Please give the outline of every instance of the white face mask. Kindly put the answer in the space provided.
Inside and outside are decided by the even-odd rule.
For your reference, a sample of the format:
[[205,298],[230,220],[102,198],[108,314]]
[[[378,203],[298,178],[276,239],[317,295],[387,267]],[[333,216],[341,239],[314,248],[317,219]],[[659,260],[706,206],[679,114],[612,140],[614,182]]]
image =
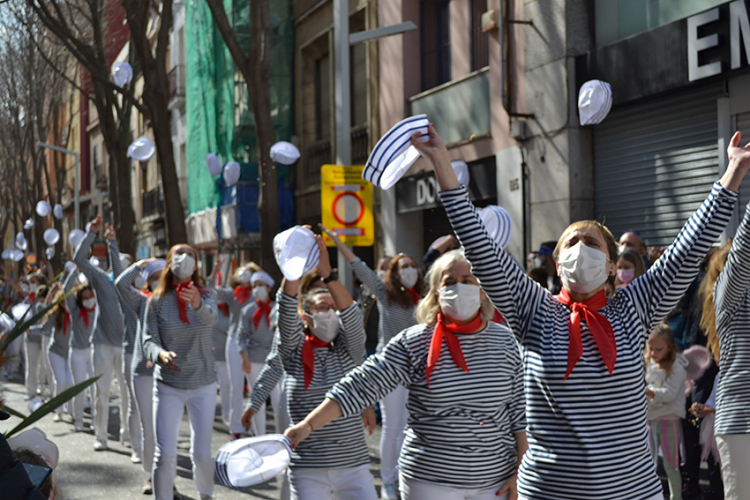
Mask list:
[[252,274],[249,270],[245,269],[238,274],[237,278],[240,283],[246,285],[250,284]]
[[149,282],[149,286],[151,290],[152,291],[156,290],[159,284],[159,282],[158,280],[154,280],[154,281]]
[[312,332],[316,337],[324,342],[331,342],[338,334],[340,326],[339,318],[338,317],[333,309],[328,309],[330,311],[312,314],[313,324],[311,328]]
[[33,283],[29,285],[29,291],[32,293],[36,294],[39,288],[39,285],[37,284],[33,284]]
[[147,284],[147,280],[141,276],[140,275],[135,278],[134,283],[135,287],[139,290],[143,289],[146,285]]
[[419,271],[415,268],[409,267],[402,269],[399,273],[400,280],[404,287],[412,289],[414,287],[419,277]]
[[195,269],[195,260],[188,253],[184,253],[174,256],[172,259],[172,272],[179,278],[186,278],[191,277]]
[[124,256],[120,256],[119,259],[121,267],[124,269],[130,266],[130,262],[128,258]]
[[82,304],[85,309],[93,309],[96,305],[96,298],[88,298],[90,299],[83,300]]
[[572,291],[579,293],[588,293],[593,291],[604,284],[608,278],[606,267],[608,259],[606,254],[596,249],[587,246],[580,242],[562,252],[558,260],[560,265],[558,273],[564,285]]
[[481,305],[480,291],[480,287],[472,284],[457,283],[456,284],[444,287],[439,290],[439,303],[443,314],[454,320],[463,321],[467,320],[475,316]]
[[267,286],[260,285],[255,287],[252,290],[254,297],[262,302],[265,302],[268,298],[268,291],[266,287]]

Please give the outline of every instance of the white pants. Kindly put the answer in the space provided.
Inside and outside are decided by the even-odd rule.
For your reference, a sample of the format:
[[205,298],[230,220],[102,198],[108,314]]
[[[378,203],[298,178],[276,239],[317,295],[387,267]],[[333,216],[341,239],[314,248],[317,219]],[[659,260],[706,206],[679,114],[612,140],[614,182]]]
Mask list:
[[[339,469],[322,469],[294,467],[289,470],[291,485],[291,496],[293,500],[377,500],[377,495],[368,464],[356,467]],[[429,500],[438,500],[436,497]]]
[[222,417],[225,423],[229,423],[230,403],[230,394],[231,390],[230,385],[230,380],[226,361],[215,361],[215,368],[217,373],[221,403],[221,409]]
[[[126,418],[121,416],[126,423],[126,433],[125,437],[130,439],[133,450],[140,456],[142,452],[141,430],[140,417],[132,383],[132,362],[133,354],[123,352],[123,376],[125,383],[125,387],[124,391],[127,395],[127,409]],[[123,438],[121,433],[121,440]]]
[[[260,436],[266,434],[266,404],[264,403],[252,419],[252,428],[256,435]],[[276,420],[276,425],[280,427],[281,421],[279,423],[281,391],[281,384],[279,383],[273,389],[269,395]],[[251,362],[251,371],[248,375],[248,387],[253,388],[261,372],[266,363],[261,363]],[[282,433],[284,428],[278,427],[277,433]]]
[[[135,441],[140,441],[141,445],[142,467],[145,472],[151,474],[155,447],[154,426],[153,417],[153,398],[154,384],[153,377],[149,375],[134,375],[131,382],[138,413],[140,420],[140,424],[139,428],[141,431],[140,438],[132,441],[135,448]],[[131,432],[131,440],[134,436]]]
[[500,487],[477,489],[464,489],[454,488],[423,481],[413,479],[400,474],[400,488],[402,500],[499,500],[507,500],[509,496],[507,492],[501,496],[495,496]]
[[244,410],[243,403],[245,375],[242,369],[242,359],[234,339],[228,338],[226,345],[225,357],[230,381],[230,390],[229,421],[230,433],[243,433],[245,430],[240,420]]
[[[41,342],[30,342],[24,338],[23,344],[24,352],[25,380],[27,395],[32,398],[36,396],[39,379],[39,373],[43,371],[42,367],[44,364],[42,352],[42,346]],[[43,373],[41,379],[43,382]]]
[[44,383],[46,377],[46,382],[49,386],[50,390],[50,393],[52,393],[54,381],[53,380],[53,372],[49,358],[48,354],[48,350],[52,340],[52,336],[42,336],[42,353],[44,360],[44,369],[45,375],[39,379]]
[[716,440],[721,460],[721,469],[724,488],[724,500],[737,500],[747,498],[750,491],[750,434],[717,434]]
[[[127,391],[122,369],[123,357],[122,347],[106,344],[94,344],[92,352],[92,362],[95,376],[101,376],[96,383],[94,414],[94,420],[96,440],[100,442],[106,443],[108,437],[109,403],[110,390],[113,376],[117,378],[121,393],[120,424],[120,439],[126,438]],[[123,390],[125,393],[123,398]]]
[[155,500],[172,500],[177,461],[177,445],[180,423],[185,407],[187,409],[191,430],[191,444],[190,453],[193,466],[193,475],[196,488],[200,494],[209,495],[213,492],[214,461],[211,455],[211,440],[216,400],[216,385],[211,384],[195,389],[178,389],[155,380],[153,402],[156,448],[153,462],[152,479]]
[[[51,367],[51,371],[53,375],[54,389],[53,395],[56,396],[73,385],[73,378],[67,360],[55,353],[47,351],[48,356]],[[55,410],[58,415],[62,416],[65,405],[61,405]],[[72,414],[72,410],[69,406],[68,412]]]
[[[93,370],[91,362],[91,348],[78,349],[70,346],[68,360],[74,384],[79,384],[93,377]],[[83,415],[85,395],[86,391],[82,391],[73,398],[73,418],[76,423],[83,423]]]
[[401,449],[404,440],[408,414],[406,407],[408,396],[408,390],[399,384],[391,393],[384,397],[381,403],[382,425],[382,432],[380,442],[381,470],[381,476],[384,484],[398,483],[399,479],[397,467]]

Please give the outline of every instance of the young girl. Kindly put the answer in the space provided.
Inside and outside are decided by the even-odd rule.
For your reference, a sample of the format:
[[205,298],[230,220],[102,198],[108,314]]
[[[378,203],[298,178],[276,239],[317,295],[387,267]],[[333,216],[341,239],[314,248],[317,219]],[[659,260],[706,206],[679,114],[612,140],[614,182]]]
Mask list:
[[624,288],[647,271],[641,255],[636,251],[627,247],[621,252],[617,261],[617,277],[615,281],[615,289]]
[[655,462],[660,448],[663,456],[663,465],[667,474],[671,500],[682,500],[682,479],[680,471],[681,421],[686,415],[684,386],[686,378],[687,359],[678,352],[672,331],[666,323],[660,323],[649,336],[645,353],[646,363],[646,393],[648,400],[648,408],[647,419],[649,423],[651,452]]

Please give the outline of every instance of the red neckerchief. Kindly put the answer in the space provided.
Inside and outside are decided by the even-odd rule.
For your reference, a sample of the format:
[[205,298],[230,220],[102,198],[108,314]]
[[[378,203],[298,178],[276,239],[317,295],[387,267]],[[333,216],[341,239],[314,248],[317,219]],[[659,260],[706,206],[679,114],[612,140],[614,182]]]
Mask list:
[[270,323],[269,316],[271,312],[271,301],[264,303],[256,299],[256,304],[258,307],[254,313],[252,319],[256,331],[264,315],[268,326],[270,327]]
[[314,372],[314,364],[315,360],[314,349],[316,347],[329,347],[331,343],[326,343],[319,339],[313,335],[305,334],[305,342],[302,351],[302,358],[304,370],[304,377],[305,391],[307,390],[313,378]]
[[186,308],[187,302],[182,299],[180,294],[183,290],[188,288],[191,281],[181,284],[177,284],[173,283],[172,288],[174,289],[178,299],[179,313],[180,318],[185,324],[190,324],[187,314],[187,310]]
[[505,319],[501,313],[496,309],[495,308],[493,315],[492,322],[503,325],[506,325],[507,323]]
[[412,301],[414,305],[417,305],[421,299],[421,297],[418,291],[417,291],[413,288],[405,288],[406,291],[410,294]]
[[562,304],[570,308],[568,362],[567,370],[564,380],[568,378],[583,352],[581,333],[581,318],[585,320],[600,352],[603,360],[611,375],[614,369],[617,353],[617,349],[613,329],[609,320],[597,311],[607,305],[607,298],[603,289],[594,296],[583,302],[574,302],[564,288],[556,298]]
[[[64,337],[67,333],[67,332],[71,319],[70,314],[66,311],[64,311],[63,335]],[[87,325],[88,327],[88,318],[86,318]]]
[[139,290],[140,293],[147,297],[150,297],[152,292],[147,290]]
[[443,340],[444,338],[454,362],[457,366],[467,372],[469,372],[459,341],[455,333],[467,334],[476,332],[481,328],[482,322],[482,318],[479,313],[475,319],[464,325],[446,324],[442,313],[438,313],[436,326],[435,325],[428,355],[427,364],[425,371],[428,387],[430,383],[430,376],[439,358]]
[[31,292],[27,297],[28,301],[31,303],[33,303],[35,301],[36,295],[34,292]]
[[221,304],[217,304],[217,306],[218,310],[222,311],[225,316],[229,316],[229,312],[228,305],[224,303],[219,303]]
[[241,304],[248,300],[251,294],[251,287],[245,287],[238,285],[234,291],[234,300]]
[[82,307],[79,312],[79,319],[83,318],[84,321],[87,327],[89,327],[89,312],[91,312],[95,310],[95,308],[87,309]]

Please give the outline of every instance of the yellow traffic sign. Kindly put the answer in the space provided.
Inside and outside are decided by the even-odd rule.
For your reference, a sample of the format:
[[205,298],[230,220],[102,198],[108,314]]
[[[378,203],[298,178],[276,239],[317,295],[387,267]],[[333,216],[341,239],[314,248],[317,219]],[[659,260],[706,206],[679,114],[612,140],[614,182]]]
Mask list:
[[[323,225],[339,234],[342,242],[349,246],[370,246],[374,244],[373,196],[372,184],[362,179],[363,166],[322,165],[321,170],[321,187],[322,221]],[[327,246],[335,246],[329,237],[325,237]]]

